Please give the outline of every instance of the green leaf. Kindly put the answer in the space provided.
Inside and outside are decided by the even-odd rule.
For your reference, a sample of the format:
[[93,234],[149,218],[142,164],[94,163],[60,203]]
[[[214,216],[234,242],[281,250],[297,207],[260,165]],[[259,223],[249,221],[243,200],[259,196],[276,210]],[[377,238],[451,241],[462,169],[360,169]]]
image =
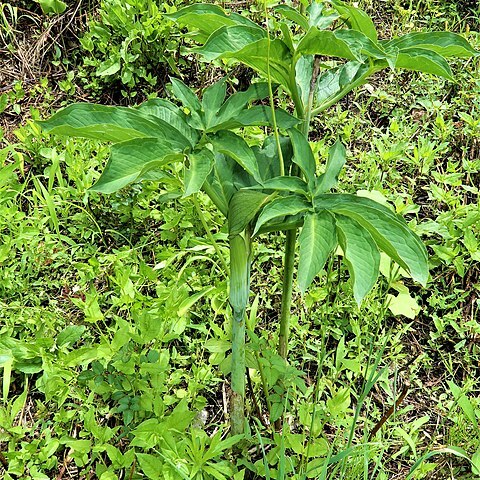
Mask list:
[[226,131],[220,131],[209,137],[216,151],[227,155],[233,159],[246,170],[249,174],[253,176],[255,180],[261,183],[261,177],[256,158],[252,150],[245,141],[245,140],[232,132]]
[[378,44],[359,31],[353,30],[340,30],[334,31],[328,30],[320,30],[316,27],[311,27],[307,34],[302,38],[297,47],[297,54],[325,55],[353,60],[363,61],[363,56],[368,56],[377,59],[386,59],[388,55]]
[[175,97],[181,101],[182,103],[189,111],[192,127],[200,130],[205,127],[203,115],[202,106],[199,100],[193,91],[181,81],[172,77],[170,79],[172,86],[172,91]]
[[197,29],[199,34],[197,38],[200,41],[204,41],[215,31],[223,27],[229,26],[248,25],[255,26],[257,25],[247,18],[235,13],[229,15],[219,6],[211,4],[195,4],[181,9],[174,13],[165,15],[166,17],[178,22],[179,24],[187,26],[190,28]]
[[336,225],[339,242],[344,254],[344,258],[353,281],[353,287],[354,297],[359,305],[363,299],[371,289],[377,280],[379,270],[380,258],[380,253],[371,235],[356,221],[348,217],[341,215],[335,215]]
[[308,197],[309,193],[307,183],[302,179],[298,177],[292,176],[279,176],[269,179],[265,180],[262,185],[254,186],[248,188],[252,189],[273,190],[278,191],[282,191],[304,195],[304,196]]
[[328,28],[338,17],[338,14],[324,15],[324,4],[316,1],[312,1],[307,8],[308,20],[309,26],[316,27],[321,30]]
[[337,242],[335,223],[334,217],[324,210],[317,213],[310,213],[305,218],[303,227],[299,236],[299,258],[298,275],[297,279],[300,290],[303,295],[311,283],[316,276],[324,266],[329,256],[336,246]]
[[437,75],[453,81],[452,72],[448,63],[442,56],[432,51],[418,48],[417,50],[412,48],[410,49],[399,52],[396,58],[395,67]]
[[335,214],[339,213],[355,220],[370,233],[378,247],[382,250],[412,275],[414,279],[423,285],[427,282],[429,273],[427,252],[423,242],[408,227],[404,220],[389,209],[369,199],[353,195],[341,194],[326,194],[317,196],[315,200],[316,208],[327,209]]
[[245,47],[266,37],[266,31],[259,27],[255,26],[235,25],[237,26],[223,27],[217,30],[211,35],[203,46],[195,50],[202,55],[206,61],[210,62],[214,60],[239,51]]
[[[262,74],[264,78],[268,78],[268,73],[270,70],[270,76],[273,82],[282,85],[287,91],[291,91],[293,87],[290,82],[290,67],[292,60],[292,54],[286,44],[282,41],[278,39],[268,41],[268,39],[262,39],[247,46],[238,52],[225,56],[225,58],[234,58]],[[269,50],[269,55],[266,54]]]
[[160,480],[162,471],[163,471],[164,467],[162,460],[157,456],[149,454],[141,453],[135,453],[141,470],[146,476],[150,480]]
[[35,0],[39,3],[43,13],[46,14],[60,14],[64,12],[67,8],[67,4],[60,0]]
[[415,472],[420,466],[424,462],[432,457],[437,455],[452,454],[459,457],[464,459],[470,462],[471,461],[466,451],[459,447],[453,446],[449,446],[441,449],[431,451],[425,454],[417,460],[410,470],[405,480],[410,480],[414,478],[413,476]]
[[317,182],[316,193],[325,193],[338,184],[338,177],[346,161],[346,151],[344,146],[338,139],[335,144],[330,148],[325,172],[319,177]]
[[123,107],[84,104],[80,103],[68,106],[45,121],[38,122],[45,131],[56,134],[100,140],[106,142],[122,142],[138,138],[171,138],[170,143],[188,145],[188,141],[172,126],[158,118],[144,115],[135,109]]
[[269,69],[272,80],[290,90],[289,70],[291,59],[291,52],[287,45],[279,39],[269,41],[266,37],[266,33],[263,29],[246,26],[237,26],[233,27],[224,27],[216,31],[210,36],[205,45],[197,50],[208,62],[218,58],[235,59],[247,65],[267,77]]
[[375,26],[371,18],[367,14],[367,13],[357,7],[351,6],[340,0],[333,0],[332,2],[334,7],[345,21],[351,29],[360,31],[373,41],[376,42],[378,38]]
[[463,57],[467,58],[480,55],[480,52],[474,49],[465,38],[457,34],[449,32],[435,32],[419,33],[411,33],[389,41],[381,42],[385,48],[396,48],[402,52],[407,49],[424,49],[432,51],[444,57]]
[[[208,131],[216,131],[222,129],[228,130],[248,126],[269,126],[273,125],[272,111],[270,106],[262,105],[258,105],[242,111],[235,116],[225,122],[216,124],[210,127]],[[291,128],[298,124],[300,120],[281,109],[276,109],[275,113],[277,125],[279,128],[286,129]]]
[[205,287],[199,291],[183,300],[179,306],[177,311],[177,315],[181,317],[187,314],[191,307],[196,303],[203,297],[212,291],[216,287],[212,286],[208,286],[210,287]]
[[272,220],[302,213],[311,209],[311,203],[306,200],[303,196],[291,195],[290,196],[280,197],[273,200],[264,207],[257,220],[253,234],[254,235],[258,232],[263,225]]
[[189,162],[189,167],[185,173],[185,192],[183,196],[186,197],[201,190],[202,187],[208,176],[212,170],[214,162],[214,155],[209,149],[203,149],[199,151],[190,153],[188,156]]
[[404,292],[400,292],[398,295],[388,294],[386,298],[388,307],[392,314],[396,316],[402,315],[408,318],[413,320],[417,316],[421,309],[414,297],[412,297],[408,291]]
[[286,5],[278,5],[274,7],[276,12],[280,12],[281,16],[293,22],[297,25],[301,27],[304,31],[308,31],[309,27],[307,18],[303,15],[296,9],[290,6]]
[[76,341],[80,339],[84,333],[86,329],[86,327],[82,325],[69,325],[59,333],[56,340],[57,346],[60,347],[66,345],[73,345]]
[[[297,88],[298,88],[300,97],[304,106],[308,105],[308,101],[310,94],[310,89],[312,80],[314,56],[312,55],[302,55],[298,60],[295,66],[295,76]],[[317,81],[318,84],[318,78]]]
[[314,188],[315,180],[316,163],[308,141],[297,129],[294,128],[287,131],[290,137],[292,142],[294,154],[293,158],[293,162],[297,164],[305,177],[310,188]]
[[137,180],[146,172],[154,168],[160,167],[174,160],[181,160],[183,157],[180,150],[175,148],[170,144],[163,140],[152,138],[142,138],[116,144],[112,146],[110,158],[100,178],[90,190],[105,193],[112,193]]
[[226,77],[225,77],[218,81],[214,84],[210,86],[204,91],[202,99],[202,107],[205,114],[205,121],[207,129],[209,128],[212,123],[213,119],[217,116],[218,112],[222,105],[224,101],[226,93]]
[[271,199],[271,195],[265,194],[265,193],[253,190],[244,190],[242,189],[235,193],[231,199],[228,212],[229,230],[229,235],[237,235],[242,232],[253,219],[262,207]]
[[143,103],[135,108],[140,114],[149,118],[149,116],[157,117],[164,122],[178,130],[190,143],[193,148],[196,145],[199,139],[199,135],[197,131],[188,125],[186,116],[182,110],[176,105],[165,99],[154,98]]
[[215,125],[223,123],[235,117],[252,101],[265,98],[269,95],[269,90],[268,83],[261,82],[250,85],[246,91],[237,92],[230,96],[221,107],[218,112]]
[[367,63],[363,63],[356,61],[350,61],[341,66],[333,68],[321,75],[317,83],[315,95],[315,105],[320,106],[325,105],[334,100],[343,96],[355,87],[364,83],[371,72],[370,67]]
[[466,395],[465,392],[452,381],[448,379],[447,383],[454,398],[465,415],[475,428],[478,429],[478,423],[474,407]]
[[[273,134],[264,139],[264,143],[262,147],[254,146],[252,148],[256,157],[262,177],[265,180],[280,176],[280,161],[278,153],[277,143],[274,135]],[[293,154],[293,150],[290,139],[289,137],[280,136],[280,145],[283,157],[285,171],[289,171],[291,166],[291,161]]]

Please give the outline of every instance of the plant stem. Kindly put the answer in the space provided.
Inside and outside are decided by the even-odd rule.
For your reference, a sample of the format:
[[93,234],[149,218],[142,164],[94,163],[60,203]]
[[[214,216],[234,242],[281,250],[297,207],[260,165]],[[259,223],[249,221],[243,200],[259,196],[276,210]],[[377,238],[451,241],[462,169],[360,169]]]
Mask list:
[[[282,292],[282,301],[280,319],[279,337],[278,346],[278,353],[282,358],[286,359],[288,351],[291,306],[293,285],[294,265],[297,229],[293,229],[286,232],[286,246],[284,260],[284,274]],[[297,114],[302,113],[304,118],[301,127],[302,133],[308,138],[311,117],[316,83],[319,73],[319,69],[320,61],[319,57],[315,57],[307,107],[304,111],[302,101],[297,95],[293,97]],[[292,167],[292,175],[298,175],[298,166]],[[294,71],[294,66],[291,70]]]
[[276,142],[279,159],[279,166],[280,176],[285,176],[285,165],[282,152],[279,133],[276,118],[275,106],[274,101],[273,95],[271,75],[270,68],[270,47],[271,41],[270,37],[269,22],[267,4],[266,0],[264,0],[264,11],[266,24],[267,36],[267,77],[269,93],[269,97],[270,105],[272,116],[273,130]]
[[288,343],[289,333],[290,315],[293,285],[293,281],[295,254],[296,239],[297,229],[286,231],[286,246],[284,260],[284,273],[282,291],[282,299],[280,319],[280,325],[278,347],[278,352],[281,357],[286,359],[288,351]]
[[229,268],[224,256],[223,255],[218,244],[214,238],[210,229],[206,221],[203,213],[198,202],[196,193],[192,197],[195,208],[198,215],[201,221],[203,227],[219,258],[225,273],[228,277]]
[[244,433],[245,417],[245,411],[244,407],[245,395],[245,315],[249,294],[250,267],[251,253],[251,242],[250,233],[248,229],[241,235],[236,235],[230,238],[230,287],[229,300],[233,311],[232,326],[232,354],[231,385],[232,391],[230,407],[231,434],[235,435]]

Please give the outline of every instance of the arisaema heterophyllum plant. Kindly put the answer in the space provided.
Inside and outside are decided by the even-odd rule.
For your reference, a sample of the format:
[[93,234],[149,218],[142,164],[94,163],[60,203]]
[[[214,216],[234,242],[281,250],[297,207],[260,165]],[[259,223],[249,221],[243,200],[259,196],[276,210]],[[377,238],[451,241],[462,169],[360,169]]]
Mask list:
[[[133,182],[154,178],[159,169],[168,174],[171,163],[184,162],[183,179],[185,197],[204,191],[228,220],[230,255],[230,302],[232,309],[231,423],[233,433],[244,432],[245,368],[245,313],[249,300],[252,239],[266,232],[287,231],[279,335],[279,353],[286,358],[297,232],[299,249],[297,285],[304,293],[324,266],[329,256],[340,247],[352,281],[354,298],[360,303],[378,278],[380,251],[385,252],[417,281],[425,286],[429,275],[426,248],[402,219],[386,206],[356,195],[332,193],[345,160],[345,148],[338,140],[330,149],[328,159],[321,175],[317,174],[317,162],[308,140],[311,120],[381,69],[408,69],[453,79],[447,57],[471,57],[478,54],[462,36],[448,32],[414,33],[390,40],[379,40],[373,21],[362,10],[340,1],[327,2],[313,3],[304,11],[285,5],[277,5],[266,29],[237,13],[228,13],[216,5],[196,3],[169,16],[182,27],[186,27],[198,46],[194,49],[204,61],[227,65],[241,61],[260,75],[247,90],[227,95],[227,82],[225,78],[206,88],[200,96],[178,79],[171,79],[172,100],[154,99],[134,108],[79,104],[69,106],[41,124],[44,130],[57,134],[97,139],[111,143],[111,156],[102,174],[92,190],[110,194]],[[264,145],[250,146],[244,127],[265,126]],[[285,110],[275,107],[282,102],[287,106]]]

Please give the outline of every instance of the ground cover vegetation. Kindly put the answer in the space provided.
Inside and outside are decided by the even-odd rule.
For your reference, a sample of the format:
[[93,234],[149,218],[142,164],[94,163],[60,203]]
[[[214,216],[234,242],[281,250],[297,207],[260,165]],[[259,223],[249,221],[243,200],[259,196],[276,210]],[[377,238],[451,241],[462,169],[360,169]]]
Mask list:
[[[227,436],[230,392],[232,314],[229,299],[226,259],[236,236],[200,186],[194,157],[189,159],[190,178],[179,162],[146,181],[103,195],[88,187],[105,184],[110,147],[92,139],[67,139],[44,133],[35,121],[54,113],[52,107],[86,99],[132,106],[149,97],[151,109],[162,107],[169,76],[182,78],[200,97],[224,87],[230,100],[247,89],[257,74],[226,59],[203,63],[186,49],[199,42],[184,35],[174,16],[154,15],[155,2],[78,3],[62,12],[45,12],[33,1],[19,7],[2,3],[3,73],[24,80],[6,84],[0,100],[3,126],[1,216],[2,319],[0,345],[3,402],[0,411],[1,460],[5,478],[407,478],[475,478],[479,469],[478,407],[478,246],[480,215],[478,208],[478,95],[480,88],[476,61],[462,59],[453,63],[455,81],[385,68],[314,119],[309,144],[296,139],[291,124],[294,105],[278,89],[279,79],[270,70],[271,85],[254,82],[258,122],[238,125],[247,144],[268,159],[280,139],[288,155],[288,143],[311,150],[317,164],[314,174],[321,175],[328,159],[347,156],[336,191],[343,195],[354,194],[392,207],[424,241],[428,248],[431,276],[426,290],[413,283],[406,270],[399,269],[384,256],[379,260],[380,279],[358,307],[350,272],[338,254],[331,257],[303,297],[294,289],[287,364],[276,351],[279,340],[278,323],[282,285],[282,235],[263,235],[254,242],[249,305],[246,310],[247,430],[243,438]],[[367,0],[360,5],[372,16],[382,40],[426,29],[464,32],[473,46],[478,47],[478,10],[467,2],[384,2],[381,7]],[[46,31],[78,25],[73,38],[58,36],[49,54],[37,61],[52,66],[41,78],[22,77],[19,37],[33,21],[30,43]],[[128,48],[121,24],[107,19],[116,7],[119,16],[136,20],[140,47]],[[148,18],[170,36],[160,62],[155,47],[148,48]],[[251,4],[236,13],[265,27],[264,4]],[[274,95],[280,132],[278,139],[263,124],[272,122],[269,85]],[[270,5],[268,28],[272,35],[286,35],[275,9]],[[191,97],[182,84],[173,80],[173,100]],[[294,23],[289,24],[295,43],[299,19],[293,12],[281,7]],[[100,42],[107,29],[118,32],[117,43]],[[195,107],[183,105],[194,131]],[[121,58],[111,70],[102,61]],[[336,66],[322,56],[323,68]]]

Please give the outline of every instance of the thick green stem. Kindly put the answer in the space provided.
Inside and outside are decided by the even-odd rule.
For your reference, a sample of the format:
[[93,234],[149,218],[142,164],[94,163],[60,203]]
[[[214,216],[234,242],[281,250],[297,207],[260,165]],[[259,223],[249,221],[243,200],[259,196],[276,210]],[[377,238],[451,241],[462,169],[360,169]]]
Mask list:
[[294,265],[296,240],[297,229],[286,231],[286,247],[284,261],[284,272],[282,292],[282,299],[280,319],[280,324],[278,348],[279,355],[283,358],[287,358],[289,332],[290,316],[293,285]]
[[249,294],[251,243],[250,234],[247,230],[241,235],[236,235],[230,238],[230,289],[229,300],[233,311],[232,326],[232,354],[231,385],[232,391],[230,407],[231,434],[235,435],[244,433],[245,417],[244,409],[245,396],[245,315]]

